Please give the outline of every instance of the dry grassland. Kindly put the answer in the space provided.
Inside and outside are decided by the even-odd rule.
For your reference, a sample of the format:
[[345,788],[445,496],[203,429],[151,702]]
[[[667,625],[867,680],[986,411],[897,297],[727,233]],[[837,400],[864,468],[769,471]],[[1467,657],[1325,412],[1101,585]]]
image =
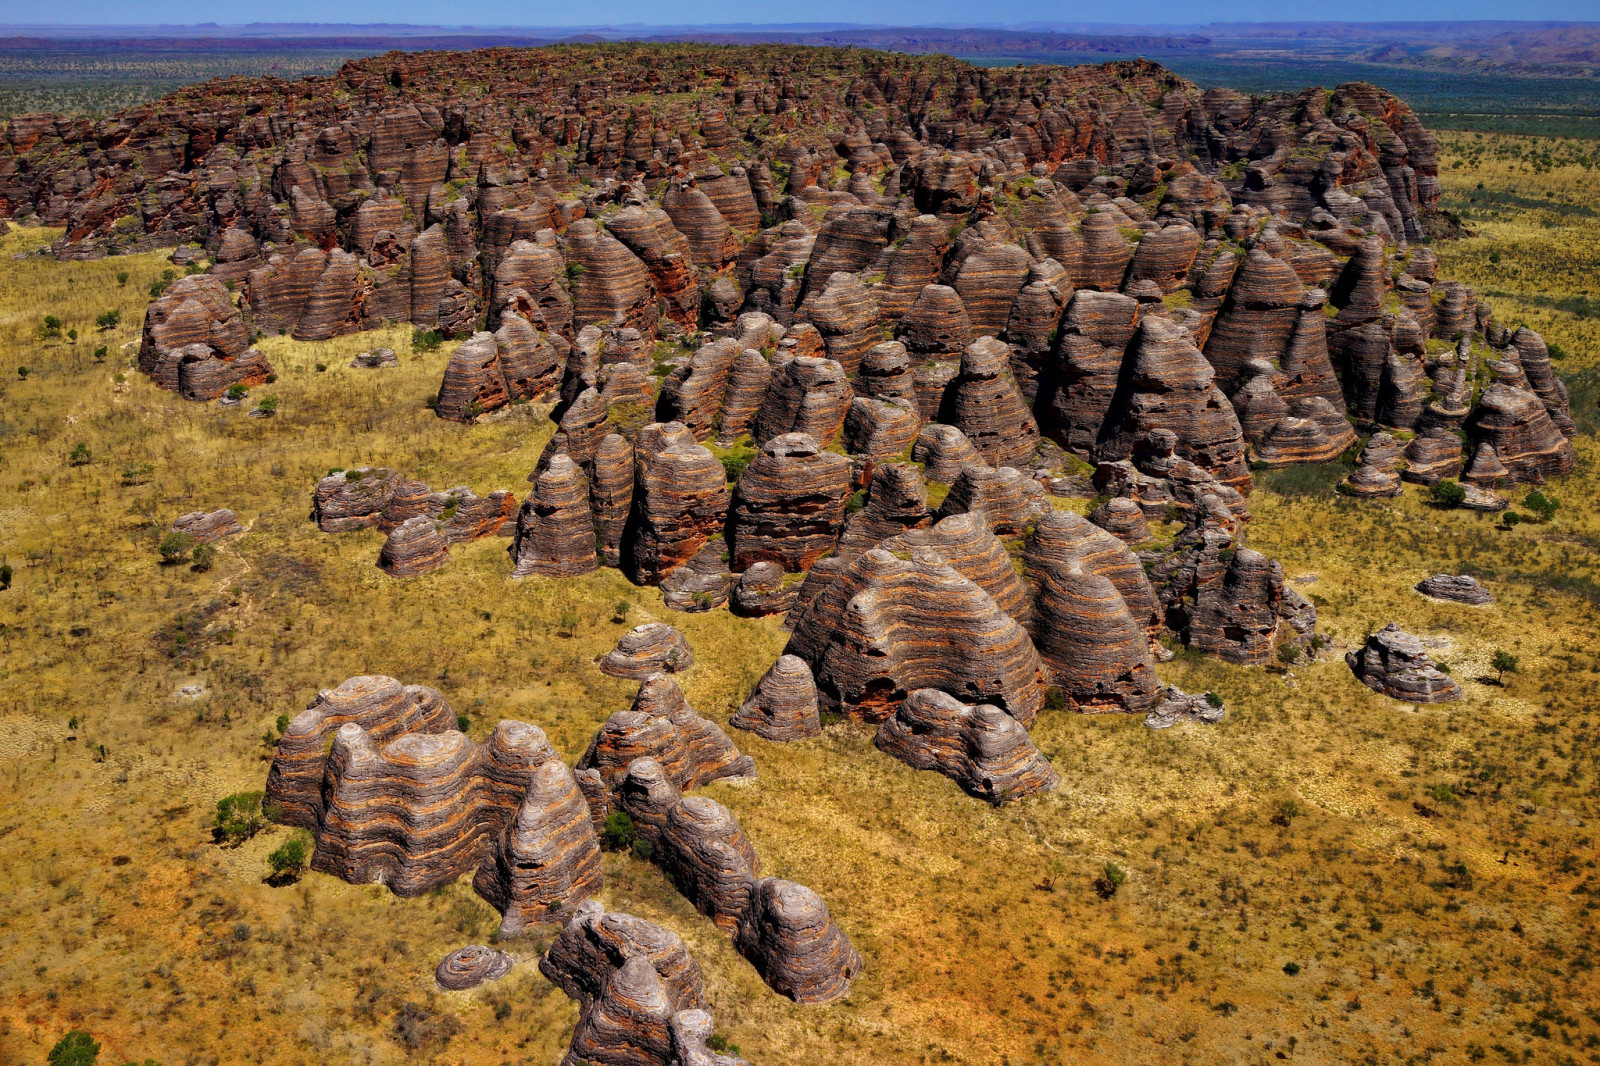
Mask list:
[[[1221,726],[1152,733],[1134,719],[1043,715],[1034,736],[1063,774],[1059,792],[997,811],[877,753],[866,728],[841,722],[813,741],[784,746],[737,734],[761,769],[757,784],[707,790],[735,810],[771,872],[816,887],[868,961],[849,999],[825,1008],[799,1007],[769,993],[721,934],[684,904],[653,868],[613,854],[603,900],[677,929],[704,967],[719,1028],[756,1064],[831,1064],[1600,1062],[1600,983],[1596,979],[1596,605],[1599,601],[1596,412],[1600,325],[1556,303],[1595,294],[1600,198],[1575,166],[1534,173],[1463,152],[1446,157],[1449,206],[1463,209],[1476,184],[1570,197],[1588,214],[1519,207],[1441,251],[1445,273],[1487,290],[1504,319],[1530,322],[1561,348],[1584,426],[1579,472],[1548,489],[1563,503],[1553,523],[1501,530],[1491,518],[1430,508],[1412,486],[1401,499],[1358,503],[1320,490],[1338,470],[1282,474],[1253,496],[1249,538],[1317,601],[1334,653],[1282,676],[1182,655],[1159,671],[1168,682],[1222,693],[1230,710]],[[273,720],[357,672],[438,686],[481,738],[504,716],[537,722],[570,760],[633,692],[592,665],[625,629],[611,615],[627,599],[628,625],[663,617],[684,630],[698,655],[684,688],[699,710],[724,722],[785,642],[777,622],[667,613],[658,594],[609,571],[581,580],[509,579],[503,540],[464,545],[443,572],[403,582],[375,570],[379,534],[321,535],[307,519],[312,482],[330,468],[372,462],[445,486],[521,490],[551,426],[528,407],[468,428],[439,421],[426,409],[447,355],[412,356],[407,330],[311,344],[263,341],[278,372],[276,417],[181,401],[129,371],[149,283],[168,265],[156,255],[69,265],[14,257],[53,235],[23,228],[0,240],[0,552],[16,572],[0,608],[0,1061],[35,1063],[67,1028],[89,1028],[112,1063],[556,1063],[576,1012],[531,964],[551,932],[504,945],[523,962],[508,979],[471,994],[439,994],[430,975],[447,950],[489,936],[495,919],[466,882],[411,902],[316,874],[281,889],[263,883],[276,829],[234,850],[213,845],[207,824],[217,798],[263,785]],[[1463,703],[1422,709],[1385,699],[1356,684],[1338,653],[1390,619],[1430,639],[1467,692]],[[154,543],[177,513],[223,506],[237,510],[248,532],[223,541],[211,572],[158,564]],[[1480,573],[1498,602],[1478,609],[1426,601],[1410,587],[1433,571]],[[403,354],[396,370],[348,370],[352,355],[382,343]],[[1108,903],[1090,888],[1109,861],[1128,870],[1127,885]],[[1496,648],[1521,656],[1503,687],[1481,682]],[[45,313],[80,331],[78,342],[37,340]],[[93,318],[115,306],[123,325],[100,336]]]

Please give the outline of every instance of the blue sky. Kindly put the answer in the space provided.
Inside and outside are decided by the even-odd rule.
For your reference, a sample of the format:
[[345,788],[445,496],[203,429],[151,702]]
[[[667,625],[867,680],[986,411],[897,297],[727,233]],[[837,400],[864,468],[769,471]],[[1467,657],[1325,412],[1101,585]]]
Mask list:
[[881,25],[970,25],[1033,22],[1111,22],[1127,24],[1193,24],[1213,21],[1330,20],[1336,15],[1340,21],[1518,19],[1600,20],[1600,0],[1412,0],[1402,5],[1390,0],[1341,0],[1336,4],[1286,3],[1282,0],[1116,0],[1110,3],[1040,3],[1023,0],[814,0],[800,8],[782,8],[740,0],[613,0],[605,5],[480,0],[468,6],[443,7],[434,0],[347,0],[334,6],[323,0],[237,0],[200,9],[185,5],[132,4],[125,0],[57,0],[45,5],[16,0],[0,0],[0,24],[151,24],[206,20],[231,23],[268,22],[412,23],[433,25],[469,20],[476,26],[561,26],[633,23],[687,25],[786,21],[871,23]]

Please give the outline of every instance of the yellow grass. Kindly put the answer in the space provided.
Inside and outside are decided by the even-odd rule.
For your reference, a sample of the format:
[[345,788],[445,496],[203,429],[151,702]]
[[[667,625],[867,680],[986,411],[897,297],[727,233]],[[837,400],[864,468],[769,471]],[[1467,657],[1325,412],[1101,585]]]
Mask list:
[[[785,746],[735,734],[761,768],[756,784],[706,790],[736,811],[770,871],[816,887],[867,960],[847,1001],[801,1008],[768,992],[730,945],[647,865],[610,855],[604,903],[666,923],[683,935],[704,968],[718,1026],[755,1064],[1259,1062],[1594,1061],[1600,993],[1592,972],[1595,804],[1596,440],[1583,437],[1579,473],[1550,488],[1563,504],[1554,524],[1500,532],[1491,519],[1429,508],[1414,489],[1392,502],[1255,493],[1248,537],[1317,601],[1334,653],[1282,676],[1179,655],[1162,678],[1228,700],[1223,724],[1150,733],[1135,719],[1045,714],[1034,734],[1063,775],[1059,792],[998,811],[876,752],[865,727],[835,724],[820,739]],[[724,722],[785,642],[776,622],[673,613],[610,570],[582,580],[510,580],[503,540],[460,547],[444,571],[402,583],[375,570],[379,534],[322,535],[307,519],[312,483],[331,467],[378,463],[443,486],[521,489],[551,426],[530,408],[458,427],[426,411],[447,354],[413,357],[403,329],[313,345],[263,341],[279,373],[275,419],[181,400],[127,370],[157,255],[65,265],[11,255],[46,244],[53,232],[23,229],[0,239],[0,551],[16,573],[0,609],[0,1061],[37,1062],[67,1028],[85,1027],[106,1045],[100,1061],[555,1063],[576,1013],[532,965],[551,932],[504,945],[523,962],[508,979],[472,994],[438,994],[430,974],[446,951],[489,935],[494,916],[465,883],[411,902],[314,874],[285,889],[262,883],[278,829],[230,851],[210,843],[208,816],[218,797],[264,782],[264,729],[349,675],[375,671],[439,687],[482,738],[502,716],[537,722],[569,760],[632,691],[592,666],[623,631],[612,607],[630,600],[627,625],[662,617],[685,631],[699,659],[683,683],[699,710]],[[1597,367],[1595,324],[1532,298],[1586,293],[1597,267],[1592,216],[1549,230],[1525,210],[1441,251],[1446,274],[1521,296],[1492,300],[1506,319],[1529,321],[1568,351],[1564,374]],[[1390,619],[1432,640],[1468,696],[1456,706],[1416,708],[1377,696],[1354,682],[1338,653]],[[154,542],[179,512],[232,506],[248,532],[222,542],[210,573],[158,565]],[[1472,566],[1498,600],[1488,609],[1431,603],[1410,590],[1422,576]],[[102,367],[89,337],[44,347],[34,331],[47,312],[90,335],[94,316],[115,305],[125,312]],[[1513,175],[1493,161],[1446,176],[1450,196],[1483,182],[1556,183],[1600,207],[1573,174]],[[408,1003],[463,1027],[412,1052],[399,1041],[395,1017]],[[351,355],[381,343],[402,354],[397,370],[348,370]],[[1503,688],[1478,681],[1497,647],[1522,656]],[[1107,903],[1090,886],[1109,861],[1129,871],[1126,886]],[[568,610],[581,620],[571,639],[556,633]],[[69,464],[80,441],[93,462]]]

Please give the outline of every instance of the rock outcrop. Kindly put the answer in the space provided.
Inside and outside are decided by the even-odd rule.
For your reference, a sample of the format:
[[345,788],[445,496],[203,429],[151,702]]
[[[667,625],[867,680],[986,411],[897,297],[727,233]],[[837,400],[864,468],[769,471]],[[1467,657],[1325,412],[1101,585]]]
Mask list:
[[506,976],[515,965],[510,956],[483,945],[470,945],[448,953],[435,970],[435,980],[440,988],[449,991],[466,991]]
[[339,725],[328,753],[312,868],[356,884],[383,883],[397,895],[410,898],[447,883],[478,866],[488,845],[516,813],[537,767],[555,757],[542,731],[526,723],[502,721],[486,744],[477,745],[460,732],[406,733],[381,746],[355,721]]
[[764,674],[753,693],[732,716],[729,724],[773,741],[790,741],[821,735],[816,687],[811,670],[805,661],[794,655],[784,654]]
[[934,770],[956,781],[966,791],[997,806],[1054,788],[1059,782],[1058,775],[1034,746],[1025,728],[1010,716],[990,705],[969,706],[939,690],[923,689],[912,692],[891,717],[880,726],[874,742],[879,749],[917,769]]
[[552,758],[535,767],[518,809],[497,837],[474,878],[474,889],[502,914],[501,936],[516,936],[532,925],[565,917],[603,885],[600,849],[587,804],[571,771],[561,761]]
[[1476,579],[1467,575],[1436,574],[1418,583],[1415,587],[1416,591],[1431,598],[1452,601],[1472,605],[1486,605],[1493,602],[1493,597]]
[[323,801],[321,792],[330,740],[340,727],[348,722],[360,726],[376,745],[383,745],[403,735],[450,732],[456,729],[456,716],[442,694],[426,686],[406,686],[389,676],[353,676],[334,689],[321,691],[308,707],[293,718],[277,744],[267,779],[266,801],[280,807],[279,822],[291,826],[315,830],[320,823]]
[[740,753],[720,727],[699,715],[688,703],[677,684],[664,674],[653,674],[642,683],[631,710],[615,712],[603,724],[577,766],[578,771],[595,770],[609,786],[614,785],[636,758],[654,759],[676,788],[690,790],[714,780],[754,778],[756,771],[753,759]]
[[615,648],[604,657],[599,664],[601,672],[614,677],[643,681],[657,673],[671,674],[687,670],[695,659],[688,643],[678,631],[666,623],[652,622],[639,625],[620,638]]
[[196,544],[206,544],[227,536],[243,533],[243,527],[232,510],[223,508],[210,512],[192,512],[179,516],[171,525],[170,532],[182,534],[188,537]]
[[1039,659],[1025,632],[987,593],[947,564],[932,548],[918,548],[905,561],[882,549],[868,551],[849,564],[797,619],[786,652],[805,660],[812,668],[821,704],[867,721],[883,721],[913,690],[935,687],[958,697],[995,705],[1026,725],[1031,724],[1042,701]]
[[514,536],[508,550],[513,559],[513,577],[536,575],[556,577],[577,576],[597,569],[596,538],[590,505],[589,487],[579,466],[567,455],[556,455],[536,477],[533,490],[518,513]]
[[658,423],[643,427],[635,444],[635,484],[632,515],[629,523],[630,575],[637,584],[655,584],[702,549],[711,538],[721,532],[728,508],[728,491],[725,468],[709,450],[697,443],[687,428],[680,423]]
[[851,492],[852,470],[847,457],[822,450],[815,439],[801,433],[788,433],[769,439],[739,477],[728,522],[733,568],[740,571],[759,561],[773,562],[791,572],[805,571],[821,556],[833,550],[844,520],[844,509]]
[[378,556],[377,567],[395,577],[418,576],[439,569],[449,561],[450,542],[441,531],[441,522],[424,514],[407,519],[389,534]]
[[1454,701],[1462,698],[1461,689],[1455,681],[1437,669],[1420,639],[1399,629],[1397,624],[1391,623],[1367,638],[1365,645],[1346,654],[1346,660],[1358,680],[1375,691],[1392,698],[1414,703],[1433,703]]

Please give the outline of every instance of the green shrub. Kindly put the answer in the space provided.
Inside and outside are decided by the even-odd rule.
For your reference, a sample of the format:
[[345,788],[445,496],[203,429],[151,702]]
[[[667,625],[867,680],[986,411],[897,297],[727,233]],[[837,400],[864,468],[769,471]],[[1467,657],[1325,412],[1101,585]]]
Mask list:
[[96,325],[99,330],[105,331],[117,328],[121,322],[122,312],[116,308],[104,312],[97,316]]
[[257,405],[257,409],[261,414],[270,416],[275,413],[278,408],[279,401],[277,395],[268,395],[261,400]]
[[311,837],[302,829],[294,832],[283,844],[268,855],[267,860],[275,878],[291,880],[297,878],[304,869],[309,860],[312,849]]
[[14,574],[13,568],[8,564],[0,564],[0,590],[10,589]]
[[1093,886],[1100,897],[1107,900],[1113,897],[1127,880],[1127,874],[1125,870],[1113,862],[1107,862],[1101,876],[1096,879]]
[[73,466],[84,466],[92,462],[92,455],[86,443],[79,441],[69,455],[69,463]]
[[207,543],[198,545],[193,549],[191,557],[192,569],[196,572],[202,573],[210,571],[215,562],[216,550],[213,545]]
[[226,392],[227,398],[234,400],[240,400],[248,393],[248,389],[245,385],[238,383],[229,386]]
[[1295,976],[1302,970],[1298,963],[1292,961],[1285,964],[1282,971],[1287,975],[1291,976]]
[[626,600],[619,600],[613,609],[612,622],[620,624],[626,623],[631,606],[630,602]]
[[236,845],[250,839],[267,825],[263,810],[264,793],[260,791],[246,791],[227,796],[217,802],[213,826],[213,836],[219,843]]
[[87,1032],[82,1030],[73,1030],[65,1034],[52,1048],[47,1056],[48,1066],[93,1066],[97,1059],[101,1045]]
[[108,355],[108,347],[104,345],[96,347],[93,352],[93,356],[97,363],[103,363]]
[[1530,493],[1523,502],[1523,506],[1540,522],[1549,522],[1554,516],[1560,505],[1559,501],[1536,490]]
[[194,546],[193,538],[187,534],[174,531],[165,535],[158,544],[158,552],[164,564],[175,564],[188,557]]
[[468,733],[470,726],[470,719],[464,715],[457,715],[456,720],[458,731],[462,733]]
[[125,286],[127,283],[130,277],[129,273],[125,271],[119,271],[116,275],[116,279],[119,286]]
[[613,851],[622,851],[631,849],[637,837],[636,828],[631,818],[624,812],[612,812],[607,816],[602,829],[600,842],[605,849]]
[[753,459],[753,455],[737,453],[721,456],[721,463],[725,471],[726,480],[731,484],[737,482],[744,471]]
[[1298,662],[1302,656],[1302,649],[1298,645],[1291,643],[1283,643],[1277,650],[1277,657],[1283,664],[1290,665]]
[[412,348],[414,353],[421,354],[435,351],[442,345],[444,338],[440,331],[417,328],[413,330],[412,341]]
[[25,380],[31,372],[30,368],[24,365],[17,368],[17,372],[20,379]]
[[574,635],[579,624],[579,618],[576,612],[571,610],[565,610],[559,618],[559,632],[569,637]]
[[631,848],[631,853],[633,857],[641,861],[649,861],[653,853],[653,846],[649,840],[642,838],[636,838],[633,842]]
[[41,339],[52,339],[59,338],[62,334],[63,324],[60,319],[52,315],[45,315],[38,330]]
[[1204,695],[1207,704],[1213,708],[1220,709],[1224,706],[1224,701],[1217,693],[1208,691]]
[[1430,496],[1434,502],[1442,506],[1453,508],[1461,506],[1464,502],[1466,497],[1466,489],[1453,479],[1445,479],[1430,488]]

